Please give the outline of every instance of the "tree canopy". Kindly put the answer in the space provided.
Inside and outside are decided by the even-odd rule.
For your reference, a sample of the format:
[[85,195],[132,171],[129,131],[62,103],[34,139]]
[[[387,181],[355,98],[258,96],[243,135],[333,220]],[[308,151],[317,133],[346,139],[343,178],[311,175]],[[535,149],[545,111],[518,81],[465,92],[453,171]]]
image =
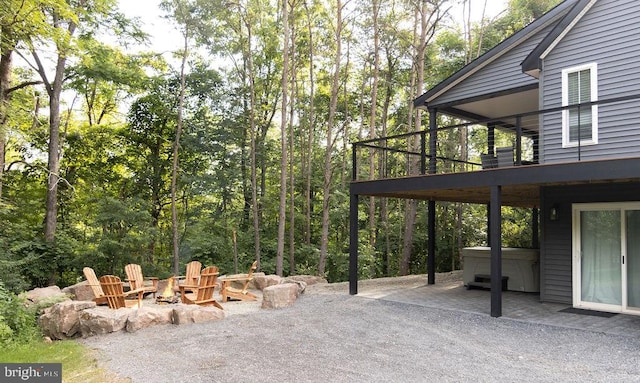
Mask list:
[[[419,130],[425,113],[413,109],[411,100],[553,6],[558,0],[511,0],[502,14],[464,24],[452,11],[455,0],[399,1],[360,0],[308,1],[243,0],[239,1],[161,0],[160,7],[170,27],[183,38],[183,46],[173,47],[172,55],[145,50],[133,51],[129,48],[147,41],[140,20],[126,18],[114,0],[0,0],[0,266],[0,283],[15,291],[51,284],[70,285],[82,279],[81,267],[92,266],[98,274],[123,274],[126,263],[140,263],[147,274],[168,277],[192,260],[219,267],[222,273],[240,272],[257,259],[263,272],[286,275],[319,274],[334,282],[348,279],[349,182],[351,178],[351,141]],[[373,277],[426,272],[425,208],[417,202],[369,199],[362,204],[360,276]],[[438,203],[438,272],[460,267],[460,247],[483,243],[483,206]],[[517,246],[531,238],[525,211],[507,211],[505,243]],[[451,136],[452,145],[437,150],[460,151],[472,144]],[[381,162],[372,154],[365,170],[373,175],[380,171]],[[465,0],[464,6],[480,7],[486,2]]]

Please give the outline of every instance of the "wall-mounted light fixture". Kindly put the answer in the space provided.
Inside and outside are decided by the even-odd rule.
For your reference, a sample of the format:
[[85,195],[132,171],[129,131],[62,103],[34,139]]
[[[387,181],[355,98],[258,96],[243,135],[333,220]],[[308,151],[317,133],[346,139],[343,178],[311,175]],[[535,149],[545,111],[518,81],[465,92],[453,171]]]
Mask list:
[[559,205],[557,204],[553,204],[550,209],[549,212],[549,219],[552,221],[557,221],[559,218]]

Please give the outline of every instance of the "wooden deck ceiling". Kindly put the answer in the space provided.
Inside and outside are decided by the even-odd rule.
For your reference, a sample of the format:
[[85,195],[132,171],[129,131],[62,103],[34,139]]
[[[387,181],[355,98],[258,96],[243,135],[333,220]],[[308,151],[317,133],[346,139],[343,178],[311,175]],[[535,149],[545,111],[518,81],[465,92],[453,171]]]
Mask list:
[[640,181],[640,158],[620,159],[553,164],[534,165],[500,168],[458,173],[422,175],[409,177],[368,181],[355,181],[351,183],[351,193],[361,196],[389,197],[393,198],[488,204],[490,199],[490,187],[496,185],[502,185],[502,206],[530,207],[528,208],[540,207],[540,191],[541,187],[603,183],[636,182]]

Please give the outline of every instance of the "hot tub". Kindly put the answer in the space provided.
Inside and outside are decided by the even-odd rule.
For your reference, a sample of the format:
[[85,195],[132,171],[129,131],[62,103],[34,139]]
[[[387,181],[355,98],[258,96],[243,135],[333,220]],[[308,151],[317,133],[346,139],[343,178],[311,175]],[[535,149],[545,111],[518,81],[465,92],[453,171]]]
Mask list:
[[[502,277],[508,277],[507,286],[507,290],[527,292],[539,292],[539,250],[526,248],[502,248]],[[490,262],[491,256],[491,247],[470,247],[462,249],[463,267],[463,280],[466,287],[471,282],[475,282],[475,275],[484,275],[491,274]]]

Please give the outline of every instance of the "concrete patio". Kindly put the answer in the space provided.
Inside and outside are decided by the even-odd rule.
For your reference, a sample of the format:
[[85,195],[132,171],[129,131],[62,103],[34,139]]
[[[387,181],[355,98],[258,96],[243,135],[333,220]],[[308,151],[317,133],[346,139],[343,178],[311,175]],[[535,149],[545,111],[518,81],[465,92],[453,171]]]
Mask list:
[[[503,317],[495,318],[489,315],[489,290],[466,290],[457,274],[436,275],[436,284],[428,286],[424,275],[360,281],[358,295],[350,296],[348,283],[319,284],[308,286],[304,294],[290,307],[274,310],[251,308],[236,312],[231,304],[224,307],[228,315],[225,320],[184,326],[158,326],[130,333],[122,332],[80,339],[82,343],[100,352],[100,362],[117,375],[135,382],[240,382],[244,381],[265,382],[422,382],[426,381],[449,382],[623,382],[640,381],[640,340],[638,336],[639,318],[627,315],[617,315],[607,318],[558,312],[568,306],[539,303],[535,294],[504,292]],[[140,344],[155,352],[139,353]]]
[[[434,308],[472,313],[479,313],[487,316],[487,320],[491,319],[490,314],[490,290],[466,289],[457,271],[448,277],[438,274],[435,285],[427,285],[427,275],[415,275],[406,277],[365,280],[359,282],[358,296]],[[540,302],[538,293],[528,293],[505,291],[503,295],[502,308],[503,318],[527,322],[640,338],[640,316],[624,314],[615,314],[609,317],[562,312],[571,306],[566,304]],[[348,286],[344,284],[332,284],[339,285],[348,294]]]

